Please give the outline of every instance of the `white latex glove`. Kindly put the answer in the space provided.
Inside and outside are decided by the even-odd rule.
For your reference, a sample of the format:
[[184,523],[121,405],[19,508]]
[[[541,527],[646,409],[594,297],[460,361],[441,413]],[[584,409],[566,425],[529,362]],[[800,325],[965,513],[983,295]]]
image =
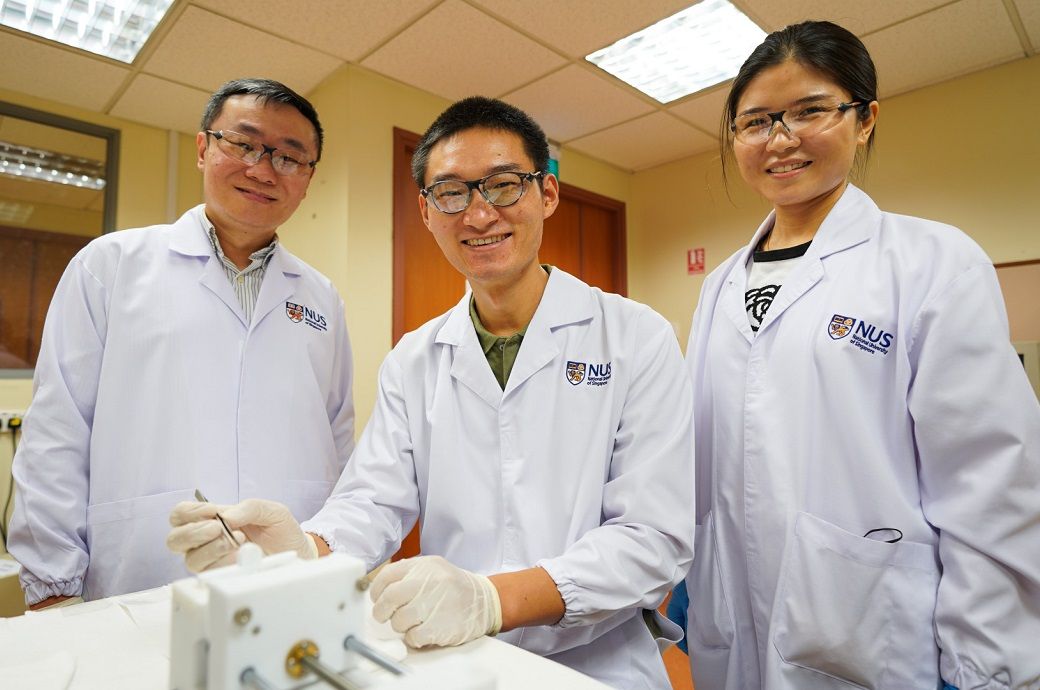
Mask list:
[[370,587],[370,594],[374,603],[373,616],[379,623],[389,620],[396,631],[405,634],[405,642],[411,647],[459,645],[481,636],[499,633],[502,623],[501,606],[497,590],[487,577],[458,568],[439,556],[421,556],[389,564],[382,568]]
[[[248,539],[260,546],[267,555],[293,550],[302,559],[318,558],[317,546],[312,538],[303,531],[287,507],[277,502],[259,499],[248,499],[232,506],[195,502],[183,502],[176,505],[170,515],[170,522],[173,527],[167,537],[166,544],[171,551],[184,554],[187,568],[195,573],[234,563],[238,545]],[[237,543],[232,544],[216,516],[218,512],[232,531]]]

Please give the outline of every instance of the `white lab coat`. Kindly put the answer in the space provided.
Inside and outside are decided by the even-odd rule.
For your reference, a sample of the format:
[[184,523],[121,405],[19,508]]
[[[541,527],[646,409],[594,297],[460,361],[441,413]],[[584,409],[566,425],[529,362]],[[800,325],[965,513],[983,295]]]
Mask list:
[[[342,301],[328,280],[278,245],[270,259],[251,323],[247,321],[206,234],[202,205],[174,223],[108,234],[91,242],[69,263],[50,305],[34,379],[34,395],[12,471],[18,484],[9,551],[23,564],[22,581],[29,602],[60,594],[98,598],[156,586],[187,575],[182,558],[165,549],[169,510],[179,501],[192,500],[196,487],[214,502],[233,503],[250,496],[282,500],[300,520],[312,516],[323,503],[353,448],[352,364]],[[290,318],[286,302],[307,307],[298,322]]]
[[[769,217],[751,241],[707,278],[695,316],[687,356],[694,381],[699,512],[694,565],[688,578],[690,667],[698,690],[809,690],[866,687],[878,690],[935,689],[941,677],[958,688],[1040,688],[1040,408],[1008,340],[1007,321],[993,266],[978,246],[954,227],[880,211],[864,193],[850,185],[820,228],[805,257],[787,277],[756,336],[750,331],[744,300],[749,253],[773,222]],[[891,544],[863,536],[876,528],[899,528],[903,540]],[[849,324],[831,325],[836,316],[854,320]]]
[[[548,656],[619,688],[670,688],[659,653],[642,619],[641,608],[655,608],[688,568],[693,548],[692,393],[670,324],[648,307],[596,289],[555,268],[529,327],[503,392],[481,349],[470,317],[468,293],[452,310],[404,337],[382,364],[376,409],[349,464],[323,510],[303,527],[324,537],[335,550],[361,555],[371,567],[393,554],[418,517],[423,553],[440,555],[462,568],[486,574],[543,566],[557,584],[567,609],[560,624],[512,631],[500,636],[528,650]],[[676,625],[663,621],[673,640],[680,634]]]

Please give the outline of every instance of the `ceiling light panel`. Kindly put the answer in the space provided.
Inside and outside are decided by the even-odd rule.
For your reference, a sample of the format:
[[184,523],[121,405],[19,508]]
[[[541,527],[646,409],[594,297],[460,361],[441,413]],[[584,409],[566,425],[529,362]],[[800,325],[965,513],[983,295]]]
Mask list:
[[104,164],[100,161],[72,156],[36,148],[0,141],[0,174],[10,177],[99,190],[105,188]]
[[25,32],[127,63],[131,63],[172,4],[174,0],[0,0],[0,24]]
[[734,77],[740,66],[750,53],[767,35],[745,15],[726,0],[703,0],[696,4],[586,57],[592,63],[662,103],[667,103]]

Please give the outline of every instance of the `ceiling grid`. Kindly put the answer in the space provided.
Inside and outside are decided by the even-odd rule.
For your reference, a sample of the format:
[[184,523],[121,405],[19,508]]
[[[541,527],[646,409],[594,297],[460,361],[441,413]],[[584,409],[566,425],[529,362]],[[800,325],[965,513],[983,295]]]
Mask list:
[[[286,13],[283,0],[177,0],[132,65],[65,47],[6,27],[0,27],[1,88],[188,134],[196,132],[198,114],[209,92],[227,78],[262,75],[280,79],[305,94],[342,66],[350,63],[450,100],[477,93],[500,97],[534,114],[554,141],[625,170],[636,171],[716,148],[718,124],[726,93],[725,83],[663,105],[585,61],[584,56],[688,6],[691,0],[531,0],[521,3],[509,0],[294,0],[292,13]],[[1040,3],[1036,0],[907,0],[869,4],[858,0],[732,0],[734,4],[767,32],[810,17],[840,22],[863,39],[878,64],[884,98],[1033,54],[1040,45]]]

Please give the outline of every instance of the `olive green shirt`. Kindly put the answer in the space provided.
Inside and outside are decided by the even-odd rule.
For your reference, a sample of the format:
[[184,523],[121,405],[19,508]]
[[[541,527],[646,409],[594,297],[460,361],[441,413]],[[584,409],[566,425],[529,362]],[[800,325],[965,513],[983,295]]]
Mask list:
[[[475,299],[471,296],[469,311],[479,341],[489,364],[500,386],[504,390],[528,326],[511,336],[497,336],[489,332],[483,325],[476,310]],[[549,265],[542,264],[542,268],[549,274],[553,268]]]

